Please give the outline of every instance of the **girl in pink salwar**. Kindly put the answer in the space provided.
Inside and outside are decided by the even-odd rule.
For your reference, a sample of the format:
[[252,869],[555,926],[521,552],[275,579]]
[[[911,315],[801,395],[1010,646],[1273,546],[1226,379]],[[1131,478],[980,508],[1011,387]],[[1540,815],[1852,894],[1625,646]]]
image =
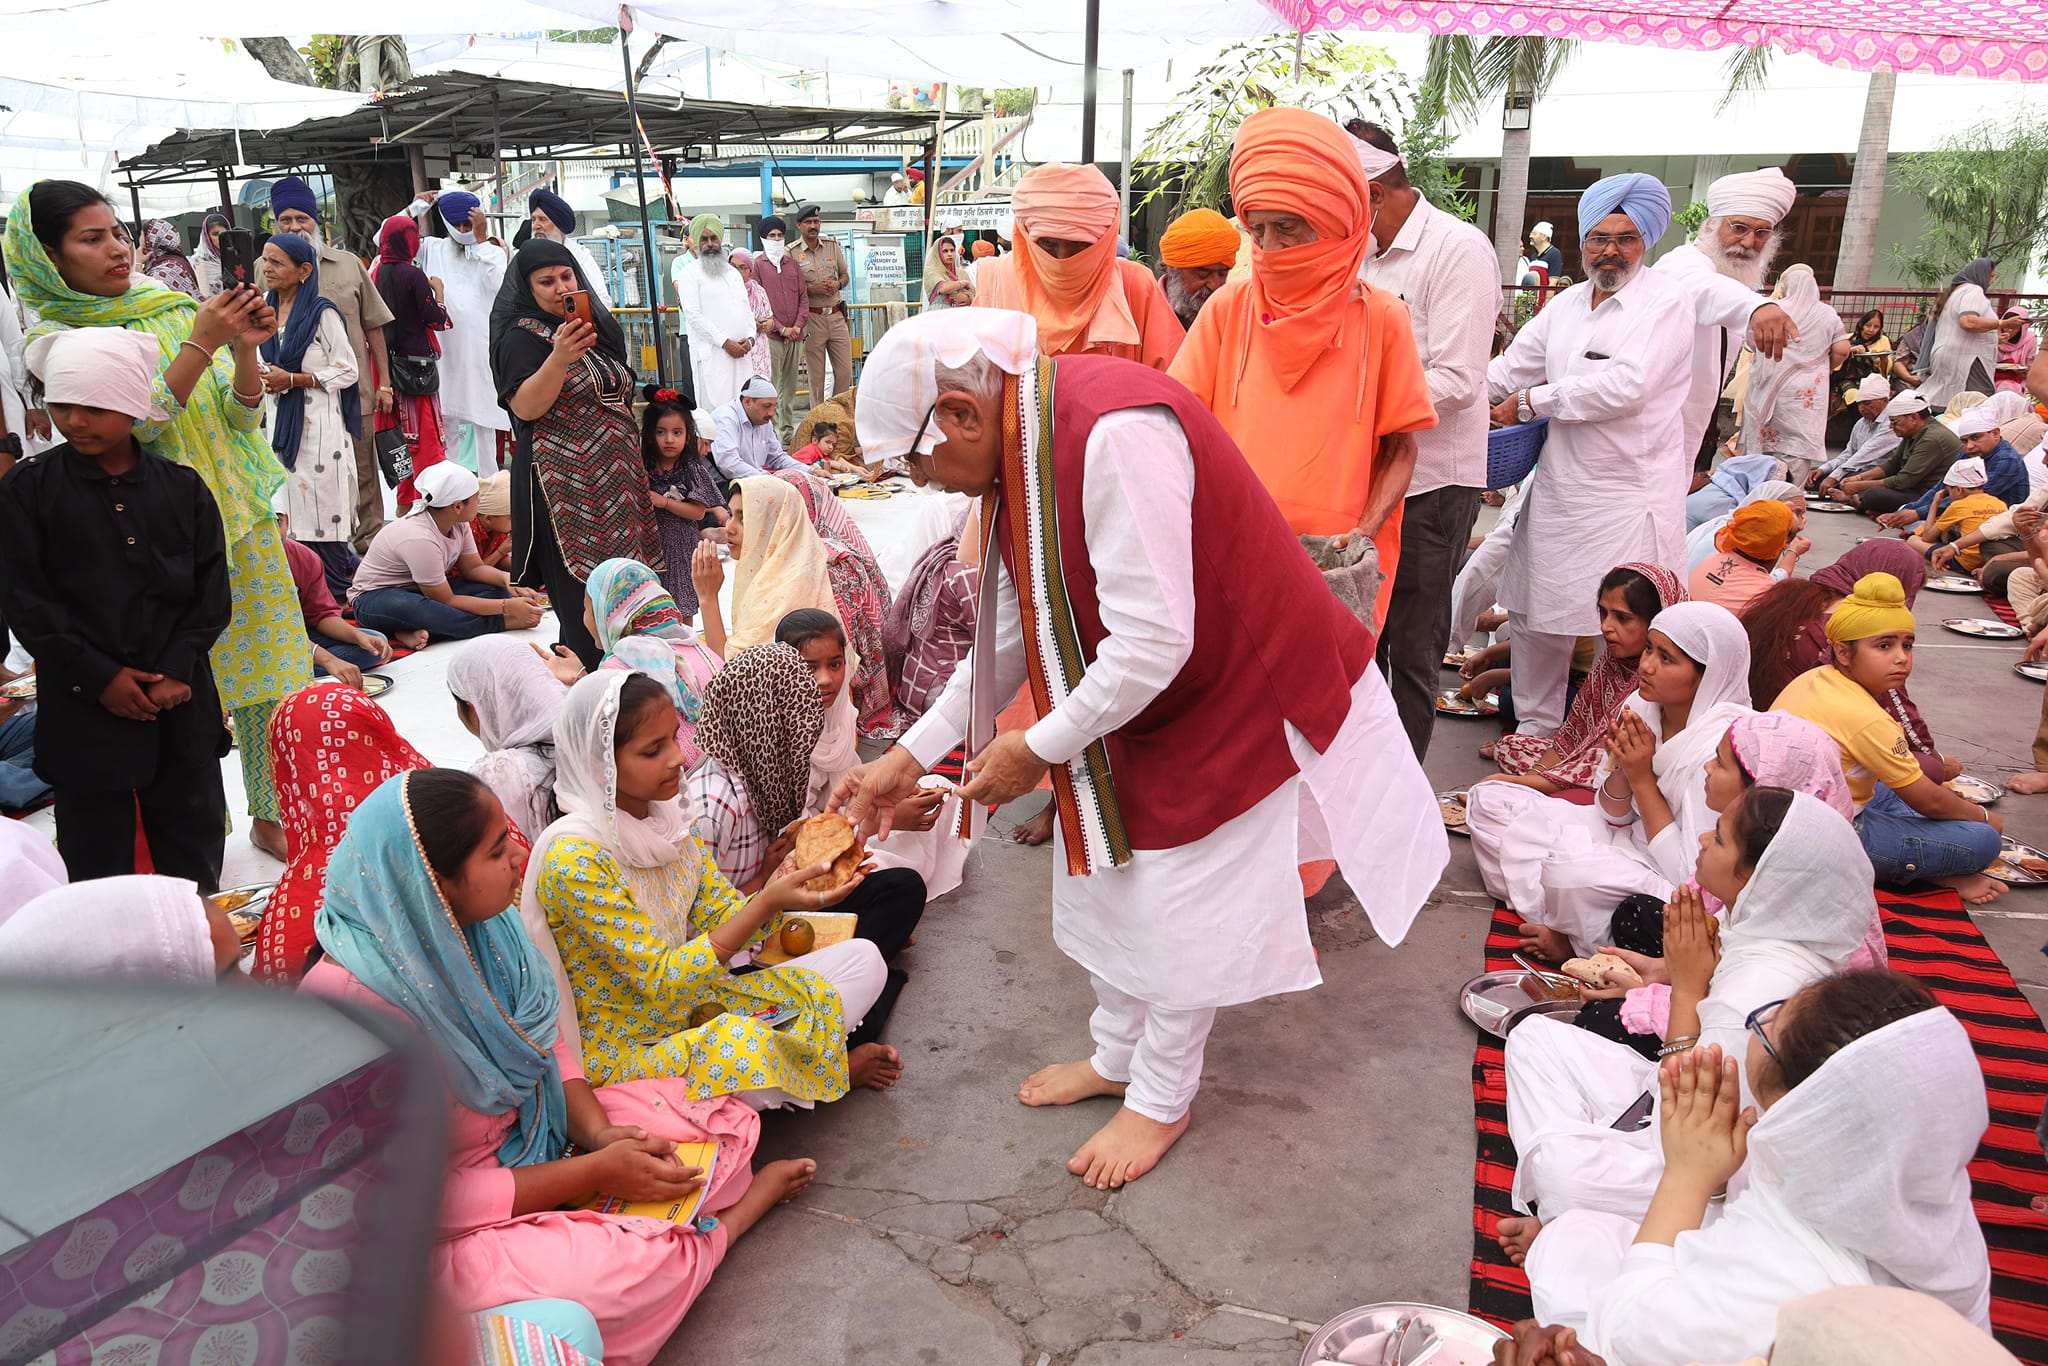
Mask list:
[[[521,878],[503,809],[488,787],[464,772],[427,768],[388,780],[357,810],[335,855],[315,929],[324,954],[305,978],[304,989],[399,1012],[421,1030],[440,1054],[451,1095],[450,1162],[433,1265],[438,1289],[456,1311],[473,1312],[520,1299],[571,1299],[586,1305],[600,1325],[610,1366],[650,1363],[709,1280],[729,1245],[771,1208],[794,1197],[816,1170],[807,1158],[750,1168],[760,1121],[738,1100],[689,1101],[682,1082],[661,1080],[592,1089],[581,1074],[573,1039],[561,1036],[556,981],[512,910]],[[673,1156],[679,1141],[714,1141],[719,1149],[696,1224],[608,1214],[576,1207],[598,1194],[634,1201],[672,1201],[704,1184],[703,1174]]]

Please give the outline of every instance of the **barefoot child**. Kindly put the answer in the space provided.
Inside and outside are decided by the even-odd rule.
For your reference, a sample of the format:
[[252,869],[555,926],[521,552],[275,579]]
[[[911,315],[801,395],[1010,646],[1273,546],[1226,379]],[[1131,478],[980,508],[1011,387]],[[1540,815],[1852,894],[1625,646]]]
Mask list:
[[868,472],[865,467],[839,457],[838,452],[842,444],[842,435],[838,425],[821,422],[813,427],[811,443],[791,453],[791,458],[813,468],[816,473],[828,477],[834,474],[851,474],[865,476]]
[[1898,886],[1926,880],[1955,888],[1972,904],[1986,903],[2006,891],[2005,884],[1983,874],[2001,850],[1999,817],[1929,778],[1915,760],[1899,721],[1876,700],[1888,690],[1902,686],[1911,673],[1915,623],[1900,582],[1890,574],[1872,573],[1858,579],[1853,593],[1836,605],[1825,626],[1834,659],[1793,679],[1772,707],[1804,718],[1827,732],[1838,743],[1857,812],[1856,827],[1880,882]]
[[27,349],[28,365],[42,380],[48,413],[66,443],[17,464],[0,484],[0,612],[38,663],[37,770],[55,789],[58,841],[72,881],[134,873],[137,808],[156,871],[218,890],[228,816],[219,764],[228,744],[208,653],[231,619],[231,596],[222,522],[215,501],[198,474],[143,449],[134,435],[135,424],[166,420],[150,397],[159,362],[157,342],[146,334],[111,328],[81,328],[41,337]]
[[642,457],[648,471],[651,499],[664,557],[663,583],[687,620],[698,614],[698,598],[691,572],[692,557],[704,528],[725,524],[728,517],[718,475],[708,459],[708,447],[699,439],[696,419],[674,389],[647,387],[642,422]]

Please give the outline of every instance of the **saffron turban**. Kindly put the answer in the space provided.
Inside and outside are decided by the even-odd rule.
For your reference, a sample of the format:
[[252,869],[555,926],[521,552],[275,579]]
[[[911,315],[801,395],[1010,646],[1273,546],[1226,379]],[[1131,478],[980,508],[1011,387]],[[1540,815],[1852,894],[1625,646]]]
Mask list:
[[280,215],[286,211],[295,209],[317,218],[318,214],[317,200],[313,191],[306,181],[296,176],[286,176],[273,183],[271,190],[271,206],[274,213]]
[[576,213],[562,197],[545,187],[536,187],[529,193],[528,206],[529,213],[537,210],[543,213],[558,231],[565,235],[574,235],[579,224]]
[[688,228],[688,240],[694,246],[700,244],[703,237],[707,232],[714,233],[723,238],[725,226],[721,218],[714,214],[704,214],[691,219]]
[[1027,238],[1095,242],[1113,234],[1120,207],[1119,195],[1101,171],[1092,165],[1074,166],[1053,163],[1036,168],[1020,179],[1011,199],[1016,223]]
[[1761,219],[1769,223],[1777,223],[1791,210],[1797,194],[1797,187],[1775,166],[1752,171],[1722,176],[1709,186],[1706,200],[1710,216],[1717,218],[1737,214]]
[[[1019,247],[1011,259],[1019,293],[1013,304],[1001,291],[1000,280],[990,302],[1023,308],[1037,319],[1040,345],[1051,354],[1060,354],[1100,340],[1126,344],[1139,344],[1141,336],[1123,288],[1118,266],[1116,228],[1120,199],[1106,177],[1094,166],[1070,166],[1054,163],[1036,168],[1020,180],[1011,198]],[[1088,243],[1086,249],[1064,259],[1051,256],[1036,244],[1046,239]]]
[[1663,236],[1672,218],[1672,205],[1668,191],[1657,177],[1646,173],[1623,173],[1598,180],[1581,193],[1578,205],[1577,218],[1582,242],[1608,215],[1619,212],[1627,216],[1648,244],[1654,244]]
[[1826,638],[1832,642],[1845,643],[1894,632],[1914,632],[1916,626],[1912,610],[1906,603],[1904,590],[1897,576],[1882,572],[1867,574],[1857,580],[1852,593],[1836,604],[1825,625]]
[[1160,239],[1160,259],[1165,266],[1176,268],[1234,265],[1241,240],[1237,230],[1221,213],[1205,208],[1190,211],[1175,219]]
[[972,244],[971,255],[976,260],[996,256],[996,249],[993,243],[986,239],[981,239]]
[[1738,507],[1731,515],[1729,522],[1716,535],[1714,544],[1719,551],[1740,553],[1756,560],[1775,560],[1782,554],[1793,532],[1793,513],[1786,504],[1772,499]]

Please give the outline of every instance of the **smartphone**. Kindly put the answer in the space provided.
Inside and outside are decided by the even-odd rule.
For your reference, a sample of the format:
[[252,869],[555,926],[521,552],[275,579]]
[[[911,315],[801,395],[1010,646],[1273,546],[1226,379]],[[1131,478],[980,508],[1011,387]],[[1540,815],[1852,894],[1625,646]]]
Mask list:
[[1649,1125],[1656,1098],[1655,1091],[1646,1091],[1612,1123],[1611,1128],[1621,1132],[1635,1132]]
[[257,250],[252,230],[229,228],[221,233],[217,249],[220,262],[223,290],[242,286],[260,288],[256,275]]
[[594,318],[591,301],[591,294],[587,291],[580,290],[569,293],[565,297],[569,317],[594,326]]

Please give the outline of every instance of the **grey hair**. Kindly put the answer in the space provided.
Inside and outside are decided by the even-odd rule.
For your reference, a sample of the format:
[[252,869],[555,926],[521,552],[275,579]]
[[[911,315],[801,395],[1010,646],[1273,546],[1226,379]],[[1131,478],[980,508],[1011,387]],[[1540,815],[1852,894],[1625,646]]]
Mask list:
[[959,366],[934,365],[934,376],[937,393],[963,392],[981,399],[992,400],[1000,397],[1005,376],[1003,371],[984,353],[978,351]]

